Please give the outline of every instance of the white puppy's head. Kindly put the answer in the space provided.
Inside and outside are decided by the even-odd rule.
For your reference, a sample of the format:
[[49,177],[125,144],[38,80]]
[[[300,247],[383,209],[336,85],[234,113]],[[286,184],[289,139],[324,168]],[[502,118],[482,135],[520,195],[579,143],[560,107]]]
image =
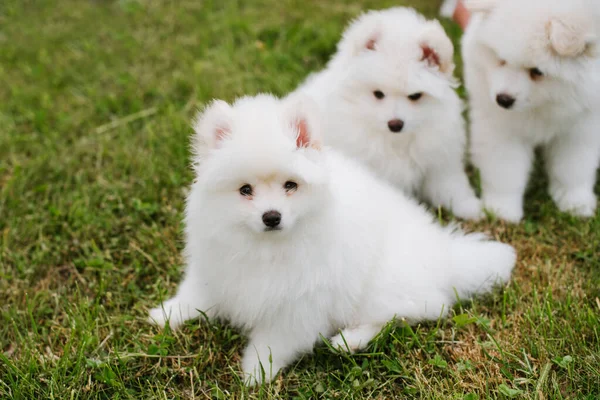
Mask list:
[[203,206],[209,209],[210,220],[205,223],[217,224],[221,231],[244,234],[267,235],[271,238],[287,236],[304,219],[316,214],[323,205],[327,194],[327,174],[321,163],[318,118],[311,103],[304,98],[291,98],[281,101],[269,95],[240,98],[232,106],[222,101],[214,101],[198,117],[194,125],[196,133],[193,140],[194,163],[197,179],[194,187],[203,198]]
[[560,104],[566,98],[570,100],[578,95],[572,91],[573,87],[585,87],[585,81],[593,61],[597,59],[597,18],[592,0],[470,0],[465,4],[479,18],[476,41],[482,45],[478,49],[486,60],[487,79],[489,84],[491,100],[504,109],[519,110],[526,110],[539,107],[552,103]]
[[385,10],[368,12],[351,23],[338,46],[338,51],[331,64],[332,68],[336,68],[343,76],[340,87],[341,105],[368,126],[371,133],[390,135],[417,133],[426,122],[443,112],[450,101],[459,104],[453,89],[456,85],[453,75],[453,45],[438,21],[428,21],[412,9],[402,8],[393,8]]

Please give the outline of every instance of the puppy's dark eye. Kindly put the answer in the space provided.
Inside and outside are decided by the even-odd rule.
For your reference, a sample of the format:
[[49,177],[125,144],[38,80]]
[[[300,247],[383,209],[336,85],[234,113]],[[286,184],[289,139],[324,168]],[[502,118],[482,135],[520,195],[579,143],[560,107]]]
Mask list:
[[377,90],[373,92],[374,96],[378,99],[382,99],[386,96],[385,95],[382,91],[378,90]]
[[422,98],[423,93],[419,92],[420,93],[415,93],[407,97],[412,101],[417,101]]
[[240,194],[243,196],[247,197],[252,196],[253,192],[252,186],[248,184],[244,185],[239,189]]
[[299,185],[295,182],[291,181],[287,181],[284,185],[284,189],[289,192],[289,191],[293,191],[297,190],[298,186]]
[[499,66],[503,67],[504,66],[508,63],[504,60],[500,60],[499,62]]
[[533,79],[535,80],[540,78],[544,76],[544,73],[538,68],[531,68],[529,71],[531,79]]

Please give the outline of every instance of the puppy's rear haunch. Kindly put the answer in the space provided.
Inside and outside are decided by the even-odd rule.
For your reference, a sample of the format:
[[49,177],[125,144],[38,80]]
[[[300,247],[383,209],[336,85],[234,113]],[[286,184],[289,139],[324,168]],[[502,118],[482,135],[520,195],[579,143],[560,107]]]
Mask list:
[[550,194],[560,210],[589,218],[595,214],[597,203],[594,188],[600,155],[600,3],[596,0],[471,0],[466,3],[474,14],[463,41],[466,86],[469,93],[471,109],[471,149],[473,161],[480,171],[484,205],[500,218],[513,222],[519,222],[523,216],[523,197],[533,162],[534,148],[542,145],[550,183]]
[[355,350],[365,347],[386,323],[397,316],[412,322],[437,318],[456,302],[456,294],[463,298],[490,290],[494,284],[507,282],[515,263],[513,247],[488,240],[482,235],[469,235],[437,225],[424,209],[352,161],[321,145],[320,118],[315,108],[305,99],[294,97],[281,101],[268,94],[251,98],[242,98],[231,106],[217,100],[197,120],[194,142],[196,180],[191,189],[186,208],[186,271],[176,295],[150,312],[151,319],[160,325],[177,326],[201,313],[228,321],[248,333],[249,343],[242,360],[242,368],[248,383],[267,381],[303,353],[309,352],[322,335],[331,338],[334,345]]

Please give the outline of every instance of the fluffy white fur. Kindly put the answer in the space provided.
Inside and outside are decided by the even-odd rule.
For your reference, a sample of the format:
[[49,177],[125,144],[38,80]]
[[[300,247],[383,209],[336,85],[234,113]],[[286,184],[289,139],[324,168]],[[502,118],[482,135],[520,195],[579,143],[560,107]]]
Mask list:
[[[456,82],[453,76],[453,45],[438,21],[428,21],[414,10],[406,8],[393,8],[381,11],[369,11],[350,24],[338,46],[338,50],[324,71],[310,77],[297,91],[311,96],[319,105],[325,117],[324,136],[325,143],[366,164],[380,176],[396,185],[407,193],[425,200],[435,207],[444,206],[460,218],[475,219],[482,215],[481,203],[470,186],[464,170],[463,158],[466,151],[465,124],[462,115],[463,105],[455,91]],[[393,120],[403,121],[404,126],[400,132],[393,132],[387,124]],[[409,96],[422,92],[422,98],[412,101]],[[373,94],[378,90],[386,97],[379,99]]]
[[[475,13],[465,35],[463,45],[466,85],[469,93],[472,125],[471,151],[473,162],[480,168],[484,206],[506,221],[517,222],[523,218],[523,197],[534,155],[534,147],[542,146],[550,183],[550,194],[560,210],[586,217],[594,216],[597,201],[594,191],[596,172],[600,158],[600,97],[599,8],[597,0],[473,0],[466,4]],[[501,107],[499,95],[515,101],[509,109]]]
[[[303,353],[310,352],[321,335],[332,338],[333,345],[342,346],[344,337],[350,350],[362,348],[394,317],[402,317],[411,322],[434,319],[446,313],[457,299],[490,290],[494,284],[507,282],[515,263],[515,252],[511,246],[487,240],[483,235],[466,235],[454,229],[440,227],[423,208],[374,176],[358,164],[321,145],[318,112],[305,99],[293,98],[281,101],[267,94],[252,98],[242,98],[232,106],[217,100],[198,119],[194,141],[196,178],[187,201],[186,218],[185,276],[175,296],[150,312],[151,319],[162,326],[168,321],[173,328],[203,312],[211,318],[225,319],[248,333],[250,339],[242,361],[242,368],[250,382],[268,380]],[[269,211],[281,212],[280,230],[266,230],[262,218]],[[252,195],[242,195],[239,188],[251,184]],[[285,189],[286,182],[297,182],[296,190]],[[260,364],[266,373],[262,377]]]
[[451,18],[454,14],[456,10],[458,4],[458,0],[444,0],[441,6],[439,11],[440,15],[444,17]]

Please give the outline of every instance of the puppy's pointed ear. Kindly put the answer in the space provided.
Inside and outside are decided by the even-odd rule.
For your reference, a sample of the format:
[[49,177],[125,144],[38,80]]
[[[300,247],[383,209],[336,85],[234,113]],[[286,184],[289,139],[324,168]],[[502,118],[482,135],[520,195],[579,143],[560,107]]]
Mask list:
[[593,31],[590,26],[589,22],[582,18],[573,17],[564,17],[560,19],[553,19],[548,22],[546,26],[546,30],[551,48],[556,54],[562,57],[577,57],[583,54],[592,48],[596,40],[595,34],[590,33]]
[[464,4],[468,11],[472,13],[489,13],[494,10],[500,0],[464,0]]
[[201,112],[197,116],[193,124],[195,133],[192,144],[196,154],[201,155],[213,149],[218,148],[222,141],[226,139],[231,133],[232,125],[232,117],[233,111],[230,105],[221,100],[214,100]]
[[378,22],[369,12],[352,21],[351,23],[345,31],[341,40],[338,46],[338,52],[346,56],[351,57],[355,56],[364,51],[375,51],[380,37]]
[[285,100],[285,122],[295,142],[297,148],[311,148],[321,150],[320,127],[320,114],[317,105],[310,99],[301,95],[296,95]]
[[454,50],[454,46],[439,22],[435,21],[428,21],[425,29],[421,36],[420,43],[421,52],[420,56],[422,61],[426,62],[429,67],[438,69],[446,76],[451,77],[454,71],[455,65],[453,61]]

